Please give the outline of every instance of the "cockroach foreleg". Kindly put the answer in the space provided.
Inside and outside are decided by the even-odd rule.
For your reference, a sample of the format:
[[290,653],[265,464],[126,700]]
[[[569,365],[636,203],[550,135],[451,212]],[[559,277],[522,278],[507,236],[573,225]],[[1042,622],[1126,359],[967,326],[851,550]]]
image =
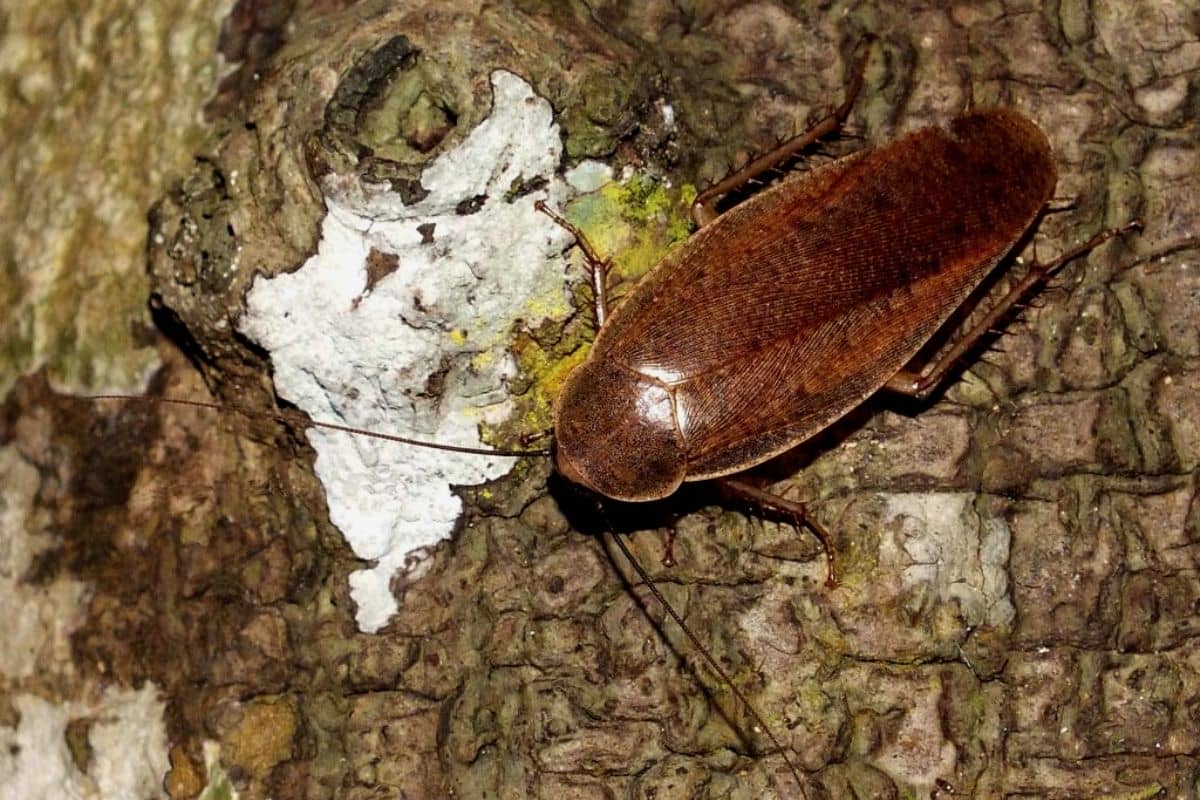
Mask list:
[[726,477],[714,481],[724,496],[747,505],[765,515],[783,518],[797,528],[806,527],[814,533],[821,542],[827,556],[827,572],[826,585],[830,588],[835,588],[838,584],[834,542],[830,533],[808,510],[805,504],[790,500],[758,488],[744,481],[734,478]]
[[535,202],[535,209],[545,214],[561,227],[571,233],[583,254],[588,267],[592,284],[597,328],[603,325],[608,313],[607,277],[611,264],[610,260],[601,258],[593,245],[577,227],[559,214],[550,209],[543,201],[539,200]]
[[854,68],[843,103],[803,133],[788,140],[769,152],[759,157],[700,194],[691,206],[691,215],[697,227],[703,227],[718,216],[714,203],[722,196],[743,186],[750,181],[773,169],[820,139],[840,131],[862,86],[866,63],[870,51],[869,44],[874,40],[874,36],[866,36],[861,44],[862,52]]
[[1136,219],[1123,226],[1105,230],[1046,264],[1035,262],[999,302],[992,308],[959,339],[933,362],[920,370],[903,369],[885,383],[885,388],[894,392],[919,398],[925,396],[941,383],[956,363],[978,343],[981,338],[990,332],[1032,291],[1067,263],[1089,252],[1109,240],[1143,228],[1142,220]]

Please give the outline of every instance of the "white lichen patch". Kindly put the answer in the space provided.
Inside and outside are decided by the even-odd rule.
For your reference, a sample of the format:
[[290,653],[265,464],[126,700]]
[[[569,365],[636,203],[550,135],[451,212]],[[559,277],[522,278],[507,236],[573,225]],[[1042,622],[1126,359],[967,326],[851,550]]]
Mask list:
[[881,543],[880,567],[898,570],[903,588],[933,589],[941,602],[958,602],[964,624],[969,627],[987,626],[1004,627],[1012,623],[1015,613],[1010,596],[1006,569],[1009,555],[1010,533],[1006,521],[998,515],[981,517],[974,505],[974,494],[953,492],[885,494],[884,529],[889,532]]
[[[560,208],[570,189],[555,174],[561,158],[561,140],[550,105],[517,76],[499,71],[492,75],[493,111],[458,147],[441,155],[425,171],[420,182],[429,195],[407,207],[391,187],[335,176],[324,185],[328,210],[318,253],[293,273],[255,282],[240,329],[271,352],[277,391],[316,419],[444,443],[478,445],[478,424],[505,418],[510,412],[507,383],[516,371],[508,347],[513,327],[566,316],[570,310],[563,253],[569,236],[533,207],[539,197]],[[357,555],[376,564],[350,577],[360,629],[377,632],[397,609],[389,584],[398,569],[418,570],[423,551],[449,535],[462,507],[451,486],[478,484],[505,474],[515,462],[507,458],[453,454],[314,429],[308,435],[317,453],[316,471],[326,489],[331,517]],[[547,183],[539,191],[510,201],[504,196],[512,187],[540,179]]]
[[[31,800],[106,800],[110,798],[163,798],[162,780],[169,767],[164,717],[165,705],[149,683],[140,690],[110,687],[92,702],[54,703],[33,695],[17,694],[11,701],[20,718],[14,727],[0,727],[0,786],[4,787],[3,796]],[[90,753],[85,770],[81,770],[68,746],[67,726],[79,720],[87,724],[87,743]]]

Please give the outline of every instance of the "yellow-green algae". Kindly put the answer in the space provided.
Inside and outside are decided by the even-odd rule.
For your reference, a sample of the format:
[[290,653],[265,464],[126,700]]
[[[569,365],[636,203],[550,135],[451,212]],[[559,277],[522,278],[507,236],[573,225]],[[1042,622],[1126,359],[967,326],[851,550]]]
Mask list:
[[252,774],[266,775],[274,766],[293,758],[293,743],[300,720],[290,698],[259,697],[244,705],[243,715],[236,727],[225,736],[223,750],[230,763],[244,768]]
[[166,0],[152,4],[115,0],[83,4],[51,0],[10,4],[4,15],[0,92],[0,226],[0,392],[6,394],[18,376],[45,365],[53,381],[70,388],[133,388],[154,363],[153,351],[139,345],[137,327],[147,326],[145,263],[148,210],[172,176],[185,169],[202,138],[201,105],[214,89],[217,72],[216,42],[224,6],[196,0]]
[[[608,287],[615,306],[628,287],[657,264],[671,247],[691,235],[689,208],[697,193],[690,184],[674,188],[650,176],[638,174],[625,180],[608,182],[598,190],[575,199],[563,210],[566,217],[588,238],[601,257],[612,261]],[[567,376],[585,357],[595,331],[590,310],[592,300],[590,284],[585,278],[586,267],[577,249],[570,255],[573,274],[566,277],[576,285],[572,300],[585,319],[577,319],[560,332],[557,322],[536,331],[519,330],[513,336],[512,350],[523,382],[517,385],[516,411],[505,424],[484,432],[484,440],[498,443],[551,430],[554,402]],[[527,306],[528,318],[563,319],[570,311],[562,308],[562,292],[534,296]]]
[[610,286],[640,277],[658,263],[669,248],[690,235],[692,226],[688,211],[696,195],[695,188],[687,184],[676,190],[649,176],[638,174],[624,181],[607,183],[595,192],[577,199],[567,207],[567,217],[586,235],[602,256],[612,258],[613,270]]

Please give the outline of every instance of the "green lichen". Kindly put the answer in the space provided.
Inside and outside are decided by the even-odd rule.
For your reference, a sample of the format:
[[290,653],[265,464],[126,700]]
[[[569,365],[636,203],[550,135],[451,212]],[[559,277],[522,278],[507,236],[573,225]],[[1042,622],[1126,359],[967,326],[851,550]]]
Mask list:
[[637,175],[625,181],[608,183],[597,191],[579,198],[567,207],[566,215],[588,238],[603,257],[611,258],[613,267],[609,286],[618,289],[621,282],[639,278],[657,264],[669,248],[690,235],[691,223],[688,210],[696,195],[695,188],[687,184],[680,188],[673,188],[649,176]]
[[237,800],[239,795],[221,761],[218,748],[214,747],[210,750],[206,745],[205,756],[207,773],[205,786],[198,796],[198,800]]
[[577,88],[576,96],[563,99],[564,111],[559,121],[567,133],[564,145],[569,158],[602,157],[611,153],[619,140],[621,131],[626,130],[638,119],[639,100],[636,96],[640,87],[631,81],[637,80],[637,70],[610,73],[597,72],[590,75],[587,81]]

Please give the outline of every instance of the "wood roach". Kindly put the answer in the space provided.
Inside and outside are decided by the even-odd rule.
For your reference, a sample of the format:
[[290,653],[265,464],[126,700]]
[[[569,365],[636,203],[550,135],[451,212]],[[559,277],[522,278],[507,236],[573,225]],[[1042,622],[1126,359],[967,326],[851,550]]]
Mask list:
[[654,500],[673,494],[683,482],[717,478],[748,469],[812,437],[893,379],[1031,225],[1053,193],[1056,177],[1050,145],[1035,124],[1007,109],[969,112],[952,120],[948,128],[924,128],[875,150],[852,155],[774,187],[710,221],[656,266],[603,322],[586,361],[570,374],[557,401],[555,424],[556,464],[564,477],[624,502]]
[[[1049,140],[1034,123],[1011,109],[968,110],[942,127],[924,127],[878,148],[865,150],[791,177],[720,214],[715,201],[841,128],[862,83],[865,56],[859,63],[842,105],[805,132],[699,195],[691,211],[699,230],[656,265],[609,314],[606,261],[574,226],[540,202],[536,206],[574,234],[591,271],[598,331],[588,357],[568,377],[555,406],[553,458],[565,479],[622,502],[667,498],[685,482],[714,480],[722,493],[806,525],[823,541],[834,577],[832,539],[802,504],[774,496],[734,476],[808,440],[882,388],[919,397],[930,392],[966,352],[1025,296],[1063,264],[1141,223],[1103,232],[1045,264],[1035,263],[1003,298],[922,371],[910,371],[910,362],[1022,238],[1047,207],[1057,181]],[[611,536],[641,579],[779,751],[803,792],[801,775],[765,721],[661,594],[618,536]],[[550,452],[449,446],[320,422],[306,424],[456,452],[520,456]],[[206,407],[230,408],[198,401],[162,400]]]

